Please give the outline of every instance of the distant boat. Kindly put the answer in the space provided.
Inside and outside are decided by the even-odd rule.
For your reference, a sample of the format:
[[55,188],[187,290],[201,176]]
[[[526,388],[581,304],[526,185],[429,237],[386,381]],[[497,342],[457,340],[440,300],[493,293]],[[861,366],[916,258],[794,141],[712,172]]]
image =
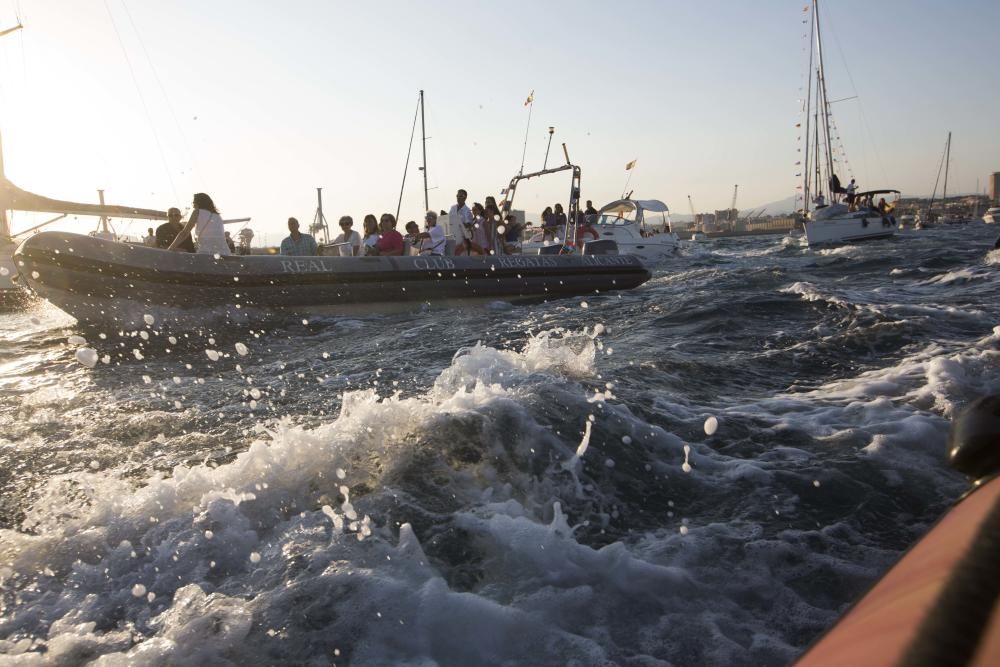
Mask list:
[[[899,194],[897,190],[889,189],[872,190],[854,195],[854,203],[850,206],[832,199],[830,205],[824,205],[823,184],[830,183],[830,198],[844,191],[837,186],[839,182],[835,175],[832,140],[830,104],[827,94],[818,6],[818,0],[813,0],[809,68],[810,75],[805,110],[806,115],[803,198],[803,209],[806,215],[804,226],[809,246],[889,238],[895,234],[897,226],[895,218],[891,214],[891,205],[877,211],[872,203],[874,196]],[[816,206],[810,211],[813,201],[809,194],[816,192]]]
[[995,224],[1000,223],[1000,207],[990,207],[985,213],[982,218],[983,222],[987,224]]

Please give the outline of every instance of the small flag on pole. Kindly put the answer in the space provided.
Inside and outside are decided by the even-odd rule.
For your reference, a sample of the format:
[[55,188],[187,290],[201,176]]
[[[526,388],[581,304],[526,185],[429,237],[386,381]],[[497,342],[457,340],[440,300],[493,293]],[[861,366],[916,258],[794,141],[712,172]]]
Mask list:
[[526,99],[524,103],[524,106],[528,106],[533,103],[533,101],[534,91],[532,90],[528,97]]
[[633,160],[629,162],[625,165],[625,170],[630,170],[636,165],[637,161],[638,160]]

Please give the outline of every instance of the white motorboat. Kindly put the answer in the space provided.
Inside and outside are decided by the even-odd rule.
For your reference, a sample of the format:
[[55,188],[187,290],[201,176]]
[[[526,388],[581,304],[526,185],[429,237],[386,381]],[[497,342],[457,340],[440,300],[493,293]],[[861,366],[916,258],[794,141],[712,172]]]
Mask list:
[[996,224],[1000,223],[1000,207],[993,207],[988,209],[982,217],[983,222],[987,224]]
[[[613,241],[621,255],[635,255],[646,265],[656,263],[674,254],[678,247],[678,237],[670,230],[669,210],[666,204],[659,200],[635,200],[626,198],[611,202],[600,209],[595,219],[590,221],[598,235],[598,241]],[[526,254],[545,252],[544,248],[562,243],[563,239],[543,240],[544,233],[540,232],[524,243],[522,251]],[[660,213],[660,219],[656,220],[649,217],[650,213]]]

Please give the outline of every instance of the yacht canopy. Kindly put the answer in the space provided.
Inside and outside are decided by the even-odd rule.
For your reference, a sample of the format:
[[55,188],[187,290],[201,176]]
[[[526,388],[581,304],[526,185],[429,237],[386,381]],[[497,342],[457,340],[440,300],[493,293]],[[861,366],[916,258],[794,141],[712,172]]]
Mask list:
[[635,211],[664,212],[670,211],[663,201],[653,199],[647,200],[642,200],[622,199],[610,203],[602,207],[599,211],[599,213],[623,214]]
[[899,190],[891,189],[880,189],[878,190],[872,190],[861,192],[855,193],[855,197],[862,198],[870,195],[872,196],[882,194],[891,194],[893,193],[898,194],[901,192]]

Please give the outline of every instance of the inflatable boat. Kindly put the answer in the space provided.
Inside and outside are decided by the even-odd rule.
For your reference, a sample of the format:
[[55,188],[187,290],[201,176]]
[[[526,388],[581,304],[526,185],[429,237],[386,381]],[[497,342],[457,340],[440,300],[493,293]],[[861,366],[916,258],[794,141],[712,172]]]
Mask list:
[[633,256],[594,254],[539,256],[506,255],[493,257],[343,257],[191,254],[120,243],[64,232],[42,232],[22,242],[13,259],[24,282],[35,292],[85,325],[113,325],[128,328],[142,327],[152,317],[159,323],[205,323],[210,320],[244,321],[266,315],[302,317],[373,312],[487,301],[525,302],[584,295],[635,288],[649,279],[651,273]]

